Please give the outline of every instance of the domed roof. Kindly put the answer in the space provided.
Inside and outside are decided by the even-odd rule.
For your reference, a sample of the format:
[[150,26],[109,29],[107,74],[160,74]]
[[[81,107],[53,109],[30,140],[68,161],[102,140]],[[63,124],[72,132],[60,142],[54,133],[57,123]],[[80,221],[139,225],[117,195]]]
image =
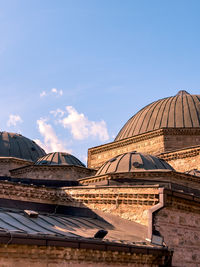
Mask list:
[[130,152],[119,155],[109,160],[100,168],[96,174],[96,175],[100,175],[110,173],[131,172],[133,172],[137,170],[153,170],[157,169],[162,170],[173,170],[173,169],[168,163],[163,160],[151,155],[140,153],[133,151],[134,152]]
[[191,95],[185,91],[179,91],[178,94],[172,97],[168,97],[154,102],[148,105],[142,109],[136,114],[132,117],[127,122],[120,131],[115,139],[115,141],[134,136],[144,133],[162,128],[179,128],[196,127],[200,127],[200,95]]
[[35,163],[35,165],[72,165],[84,167],[86,166],[79,160],[74,156],[68,153],[62,152],[52,152],[54,153],[50,153],[38,159]]
[[0,132],[0,157],[13,157],[34,161],[38,158],[45,155],[46,154],[44,150],[33,141],[25,137],[20,134],[14,133],[4,132]]

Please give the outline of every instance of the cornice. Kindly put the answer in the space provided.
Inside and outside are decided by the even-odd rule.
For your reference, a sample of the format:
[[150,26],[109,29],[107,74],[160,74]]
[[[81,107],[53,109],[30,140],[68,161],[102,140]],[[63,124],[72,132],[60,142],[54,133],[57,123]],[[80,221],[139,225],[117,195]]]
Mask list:
[[34,185],[27,185],[18,183],[10,182],[0,181],[0,198],[12,200],[17,200],[33,202],[40,203],[46,203],[53,204],[68,203],[72,201],[70,197],[60,189],[50,188],[43,186],[42,187]]
[[121,179],[130,179],[130,181],[134,179],[138,179],[138,181],[141,179],[145,179],[154,182],[158,181],[163,182],[167,182],[165,181],[177,183],[184,186],[186,185],[183,183],[190,183],[191,188],[195,189],[199,187],[200,183],[200,178],[196,176],[179,172],[167,170],[163,171],[164,170],[156,170],[158,171],[153,170],[149,170],[147,171],[140,171],[121,173],[113,173],[96,176],[83,178],[78,180],[83,186],[90,185],[101,182],[105,181]]
[[127,138],[122,140],[116,141],[99,146],[91,148],[88,149],[88,154],[89,152],[93,154],[94,154],[105,151],[116,148],[119,148],[130,144],[139,142],[145,140],[153,138],[158,136],[162,136],[163,134],[163,129],[158,129],[160,130],[157,130],[143,134],[142,134],[135,136]]
[[187,194],[182,192],[173,191],[175,190],[164,189],[164,193],[166,194],[166,207],[170,207],[179,209],[184,210],[190,212],[196,212],[200,213],[200,197],[195,196],[191,194]]
[[160,129],[148,132],[143,134],[139,134],[139,135],[123,139],[118,141],[114,141],[103,145],[91,148],[88,149],[88,154],[93,153],[91,154],[96,154],[102,152],[117,148],[120,148],[126,146],[130,144],[136,143],[150,139],[154,138],[154,137],[170,135],[200,135],[200,128],[162,128]]
[[52,166],[44,165],[28,165],[30,166],[25,166],[18,168],[10,170],[10,173],[14,175],[17,174],[23,174],[29,172],[34,172],[39,170],[40,171],[47,171],[60,170],[62,169],[67,170],[71,170],[75,169],[81,172],[82,173],[87,173],[95,172],[95,170],[88,168],[79,166],[69,165],[50,165]]
[[194,157],[200,154],[200,146],[192,146],[194,147],[179,149],[174,151],[162,153],[157,155],[157,157],[161,158],[167,161],[173,160],[186,158],[193,157]]
[[23,163],[28,165],[32,165],[33,163],[33,161],[31,161],[23,159],[12,157],[0,157],[0,162],[5,162],[7,163],[11,162],[18,163]]

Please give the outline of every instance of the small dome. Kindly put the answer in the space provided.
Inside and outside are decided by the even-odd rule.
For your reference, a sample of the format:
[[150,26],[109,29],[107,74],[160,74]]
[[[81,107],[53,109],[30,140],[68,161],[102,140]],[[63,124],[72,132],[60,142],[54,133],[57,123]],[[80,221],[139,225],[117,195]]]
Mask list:
[[84,167],[86,166],[79,160],[74,156],[68,153],[62,152],[52,152],[54,153],[50,153],[38,159],[35,163],[35,165],[72,165]]
[[130,152],[119,155],[113,158],[108,161],[100,168],[96,174],[96,175],[100,175],[110,173],[133,172],[137,170],[153,170],[157,169],[162,170],[173,170],[173,169],[168,163],[163,160],[151,155],[139,153],[132,151],[134,152]]
[[127,122],[120,131],[115,139],[115,141],[121,140],[127,138],[162,128],[193,128],[200,127],[200,95],[191,95],[187,92],[181,89],[178,94],[172,97],[168,97],[154,102],[148,105],[142,109],[136,114],[132,117]]
[[4,132],[0,132],[0,157],[14,157],[22,159],[34,161],[43,156],[46,154],[44,150],[38,145],[33,141],[25,137],[20,134],[14,133]]

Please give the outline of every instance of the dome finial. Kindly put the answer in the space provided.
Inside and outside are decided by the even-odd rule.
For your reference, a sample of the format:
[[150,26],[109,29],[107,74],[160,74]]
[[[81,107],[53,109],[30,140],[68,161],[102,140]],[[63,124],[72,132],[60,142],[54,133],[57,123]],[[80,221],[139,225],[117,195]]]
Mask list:
[[185,95],[191,95],[185,90],[180,90],[177,94],[178,95],[182,95],[180,96]]

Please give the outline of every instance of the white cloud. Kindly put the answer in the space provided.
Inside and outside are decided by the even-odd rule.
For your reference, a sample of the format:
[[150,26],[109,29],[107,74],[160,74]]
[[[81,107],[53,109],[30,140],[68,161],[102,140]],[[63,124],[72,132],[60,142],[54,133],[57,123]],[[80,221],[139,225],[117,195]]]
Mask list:
[[64,141],[59,140],[51,124],[47,123],[47,120],[43,118],[42,118],[38,120],[37,121],[38,129],[41,135],[44,139],[44,142],[41,142],[39,139],[33,140],[40,145],[47,153],[52,152],[72,152],[68,150],[63,142]]
[[57,95],[58,95],[62,96],[63,94],[63,90],[59,90],[55,88],[52,88],[51,91],[53,93]]
[[101,121],[97,122],[93,121],[89,121],[87,117],[82,113],[78,113],[72,106],[66,106],[66,109],[68,113],[68,116],[64,117],[65,118],[59,120],[59,121],[65,129],[66,128],[70,129],[72,135],[74,139],[82,140],[91,137],[96,137],[100,139],[101,141],[105,141],[109,139],[109,137],[105,121]]
[[56,88],[53,88],[52,87],[51,92],[56,93],[58,92]]
[[48,94],[44,91],[43,90],[40,94],[40,97],[48,96],[46,95]]
[[22,123],[23,121],[19,115],[15,115],[11,114],[9,116],[9,120],[7,122],[7,126],[11,127],[9,126],[15,126],[19,123]]
[[57,96],[62,96],[63,94],[63,90],[61,89],[62,90],[58,90],[57,88],[53,88],[47,92],[46,91],[42,91],[40,94],[41,99],[43,97],[45,97],[51,94],[51,93],[56,95]]
[[65,113],[64,111],[58,108],[58,109],[50,111],[50,113],[54,115],[54,117],[63,117]]

